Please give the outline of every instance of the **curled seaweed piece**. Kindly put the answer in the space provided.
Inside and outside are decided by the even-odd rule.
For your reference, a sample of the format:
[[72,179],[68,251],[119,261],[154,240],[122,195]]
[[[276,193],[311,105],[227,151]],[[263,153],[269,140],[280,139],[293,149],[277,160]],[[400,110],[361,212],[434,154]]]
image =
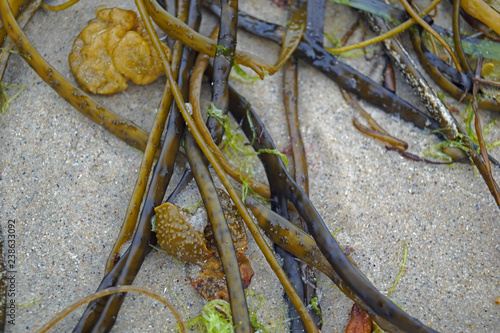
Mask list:
[[[155,226],[158,243],[166,253],[185,262],[200,266],[200,270],[191,269],[190,280],[195,289],[205,300],[222,299],[227,301],[231,300],[236,304],[234,289],[229,293],[226,284],[226,280],[230,281],[229,274],[224,274],[223,268],[218,251],[210,223],[205,226],[204,235],[195,230],[173,204],[167,202],[154,209],[156,213]],[[237,258],[237,266],[241,272],[243,288],[248,288],[254,273],[249,262],[244,253],[247,247],[246,235],[243,223],[239,217],[235,215],[229,204],[221,202],[224,209],[224,215],[228,222],[231,238],[228,244],[234,244]],[[242,308],[246,311],[246,305]],[[236,323],[242,321],[237,319]]]
[[235,250],[233,235],[229,227],[229,222],[227,221],[220,202],[218,198],[216,189],[206,163],[201,152],[190,133],[185,134],[185,146],[188,159],[194,176],[204,202],[211,228],[212,233],[224,272],[230,301],[232,314],[236,332],[249,332],[251,329],[250,320],[238,260]]
[[6,30],[10,37],[14,42],[16,47],[23,56],[24,60],[34,69],[37,74],[63,98],[84,115],[100,125],[130,145],[144,151],[147,143],[148,137],[147,133],[132,122],[123,118],[120,116],[109,111],[103,106],[94,100],[84,92],[70,83],[59,73],[51,66],[45,60],[35,49],[14,18],[13,14],[6,0],[0,0],[0,17],[2,21],[6,23]]
[[47,323],[36,332],[39,333],[45,333],[62,319],[82,305],[84,304],[104,297],[110,295],[122,294],[128,292],[135,292],[147,295],[157,300],[170,310],[176,319],[181,332],[187,332],[187,328],[181,314],[169,300],[157,293],[146,288],[137,286],[118,286],[97,291],[93,294],[82,299],[69,306],[56,315],[52,320]]
[[[351,67],[339,61],[337,57],[331,54],[321,47],[304,39],[300,43],[295,52],[297,56],[317,69],[331,79],[339,84],[342,88],[379,107],[385,112],[397,114],[403,119],[414,124],[419,128],[438,129],[439,125],[430,117],[415,108],[407,102]],[[284,28],[281,26],[263,21],[249,15],[243,12],[239,11],[239,27],[257,36],[262,37],[280,43]],[[217,5],[211,4],[207,6],[213,13],[217,14],[219,10]]]
[[205,239],[203,239],[199,232],[194,229],[182,214],[181,215],[176,206],[167,202],[155,208],[156,219],[155,226],[157,241],[161,248],[170,255],[184,262],[195,264],[201,264],[213,256],[213,252],[207,248]]
[[408,149],[408,144],[403,141],[393,137],[386,133],[377,130],[372,128],[369,128],[361,124],[357,118],[353,118],[353,124],[356,129],[363,133],[367,135],[378,139],[386,142],[397,149],[403,151]]
[[379,139],[388,143],[399,150],[404,150],[408,149],[408,144],[405,142],[392,136],[386,132],[356,100],[347,92],[340,88],[340,90],[345,100],[352,106],[359,111],[364,118],[369,122],[370,128],[368,128],[360,123],[357,118],[353,118],[353,125],[360,131],[365,134]]
[[[345,255],[305,193],[290,177],[281,159],[272,154],[261,154],[259,157],[266,170],[279,170],[276,177],[268,177],[271,187],[285,195],[290,200],[306,223],[319,248],[330,264],[344,282],[373,312],[393,325],[392,327],[405,331],[418,332],[434,332],[436,331],[426,326],[418,320],[410,316],[379,292],[357,269]],[[243,97],[230,88],[230,109],[237,122],[240,122],[246,135],[251,138],[254,132],[260,133],[259,140],[254,140],[253,145],[255,151],[264,148],[270,149],[275,148],[271,137],[250,105]]]

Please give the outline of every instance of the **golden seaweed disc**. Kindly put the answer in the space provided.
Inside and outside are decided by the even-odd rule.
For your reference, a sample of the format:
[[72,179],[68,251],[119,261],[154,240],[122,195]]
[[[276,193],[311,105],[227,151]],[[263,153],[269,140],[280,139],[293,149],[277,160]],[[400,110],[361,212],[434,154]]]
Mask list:
[[141,85],[150,83],[157,79],[163,72],[159,57],[153,46],[141,20],[134,11],[112,8],[101,7],[95,9],[96,18],[89,21],[88,25],[84,28],[75,40],[69,58],[70,68],[77,82],[84,90],[99,94],[112,94],[126,89],[128,80]]

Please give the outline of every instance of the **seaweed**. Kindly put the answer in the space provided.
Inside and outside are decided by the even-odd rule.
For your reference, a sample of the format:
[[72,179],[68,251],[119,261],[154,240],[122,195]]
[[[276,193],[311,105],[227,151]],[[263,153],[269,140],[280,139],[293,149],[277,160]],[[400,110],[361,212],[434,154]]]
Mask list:
[[[498,202],[498,188],[491,174],[487,144],[482,135],[478,109],[481,102],[478,98],[481,64],[479,59],[474,77],[464,73],[451,75],[455,80],[471,85],[471,111],[467,131],[461,130],[452,119],[442,112],[429,117],[391,92],[350,68],[322,48],[323,4],[317,1],[308,2],[308,13],[302,8],[294,15],[287,29],[240,15],[238,20],[236,1],[223,2],[219,42],[208,41],[194,32],[199,22],[198,2],[191,1],[188,25],[182,24],[150,1],[137,3],[152,42],[162,62],[168,81],[157,118],[149,135],[133,124],[105,110],[58,75],[31,46],[13,18],[6,0],[0,0],[1,20],[8,23],[7,31],[15,42],[21,55],[51,86],[92,119],[102,124],[124,140],[145,152],[135,191],[129,205],[123,228],[108,261],[107,273],[98,290],[121,284],[131,284],[151,246],[158,242],[152,230],[153,209],[162,203],[182,138],[191,169],[186,171],[169,202],[194,175],[209,214],[216,246],[222,260],[230,293],[234,324],[230,330],[249,332],[254,319],[248,312],[239,271],[234,267],[236,254],[225,217],[208,168],[213,167],[258,243],[286,291],[308,331],[313,332],[317,329],[301,298],[280,267],[252,220],[237,192],[228,179],[229,174],[243,184],[243,194],[250,186],[269,196],[274,213],[250,203],[250,207],[274,242],[302,260],[320,268],[350,297],[387,330],[434,331],[405,313],[389,300],[380,294],[344,253],[308,198],[307,173],[303,143],[293,150],[295,170],[293,177],[287,172],[285,162],[259,118],[248,102],[226,83],[232,66],[238,67],[236,59],[256,70],[260,76],[274,73],[287,62],[287,75],[297,76],[290,59],[293,53],[317,67],[347,90],[369,100],[391,113],[397,113],[421,128],[442,129],[439,133],[446,134],[467,149]],[[208,129],[204,123],[199,106],[194,104],[192,112],[187,104],[189,73],[193,67],[195,54],[188,46],[216,57],[212,71],[214,86]],[[263,163],[270,186],[259,183],[225,160],[218,147],[224,129],[228,137],[232,135],[227,110],[231,111],[254,150],[243,149],[229,139],[225,145],[236,147],[245,154],[244,165],[248,156],[258,156]],[[283,44],[278,61],[272,66],[250,54],[235,51],[237,20],[249,30]],[[124,297],[122,289],[118,295],[108,296],[89,305],[75,331],[84,331],[88,329],[109,330],[115,321]],[[178,41],[172,65],[167,59],[166,51],[154,33],[149,14],[164,28],[175,24],[177,28],[169,30],[172,37],[181,39],[188,45],[181,53]],[[293,205],[315,238],[293,228],[288,220],[288,211]],[[301,141],[296,106],[289,105],[290,133],[294,128],[293,141]],[[125,241],[131,237],[134,229],[131,245],[120,259],[115,256]],[[195,68],[192,83],[200,84],[205,65],[200,70]],[[288,104],[297,97],[296,83],[288,97]],[[178,80],[172,70],[182,56]],[[307,302],[309,309],[319,310],[314,297]],[[375,131],[386,135],[385,130],[368,119]],[[199,91],[193,89],[189,97],[198,103]],[[151,171],[157,149],[162,146],[155,168]],[[300,281],[300,274],[288,269],[290,277]],[[167,122],[164,143],[160,142],[165,120]],[[181,13],[186,2],[176,5]],[[208,57],[199,56],[200,62],[208,62]],[[461,43],[459,33],[455,32],[457,44]],[[162,6],[173,8],[172,1]],[[231,318],[226,308],[224,317]],[[170,107],[174,98],[177,105]],[[472,119],[476,132],[473,136]],[[168,16],[169,22],[161,21]],[[148,180],[151,184],[146,192]],[[187,124],[189,131],[183,131]]]

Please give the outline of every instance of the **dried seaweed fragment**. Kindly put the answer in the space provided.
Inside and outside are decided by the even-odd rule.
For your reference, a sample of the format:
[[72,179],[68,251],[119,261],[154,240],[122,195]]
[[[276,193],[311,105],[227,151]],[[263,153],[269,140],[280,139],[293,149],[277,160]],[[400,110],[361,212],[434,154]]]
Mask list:
[[96,18],[90,21],[75,40],[69,58],[70,68],[77,81],[82,88],[93,93],[104,94],[112,94],[126,89],[128,80],[141,85],[150,83],[157,79],[163,72],[159,57],[153,47],[142,22],[133,11],[116,8],[98,7],[95,12]]
[[351,311],[351,318],[346,328],[346,333],[370,333],[372,330],[372,321],[369,315],[360,307],[356,304],[354,304]]
[[[156,215],[156,229],[158,244],[169,254],[185,262],[198,265],[201,269],[192,269],[190,273],[190,280],[192,285],[205,300],[222,299],[228,301],[229,297],[222,265],[216,246],[211,226],[207,224],[203,234],[196,231],[174,205],[166,203],[155,209]],[[244,288],[248,287],[254,274],[252,267],[244,252],[247,247],[247,237],[243,222],[240,216],[235,214],[236,210],[224,192],[218,191],[223,199],[221,203],[232,235]]]
[[185,262],[201,265],[214,254],[207,248],[205,240],[199,232],[194,229],[183,215],[178,210],[172,203],[166,203],[154,209],[156,213],[156,232],[158,240],[158,244],[169,254]]

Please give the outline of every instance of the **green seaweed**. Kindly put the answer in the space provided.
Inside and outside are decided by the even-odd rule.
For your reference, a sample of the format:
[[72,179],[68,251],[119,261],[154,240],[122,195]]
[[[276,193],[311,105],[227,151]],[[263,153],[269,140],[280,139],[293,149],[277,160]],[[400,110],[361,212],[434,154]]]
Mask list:
[[245,72],[240,66],[237,62],[234,62],[233,67],[233,71],[231,71],[230,76],[232,78],[244,83],[252,84],[256,82],[256,81],[261,78],[257,75],[251,75]]
[[[251,177],[253,176],[253,166],[254,164],[252,158],[263,153],[267,153],[277,155],[282,159],[286,167],[289,163],[287,156],[282,153],[277,149],[267,149],[265,148],[254,151],[251,147],[251,145],[247,145],[245,136],[238,131],[234,125],[233,126],[228,115],[224,115],[221,110],[217,108],[210,102],[207,112],[208,116],[217,120],[218,122],[224,129],[226,137],[223,142],[224,146],[224,150],[229,159],[235,164],[239,165],[239,169],[241,173],[244,173]],[[242,182],[242,200],[245,201],[248,194],[254,196],[260,200],[265,202],[267,199],[259,195],[252,190],[247,179],[240,178]],[[255,130],[253,133],[252,141],[255,141]]]
[[389,290],[387,294],[387,297],[391,297],[390,296],[397,286],[404,272],[404,270],[406,266],[408,254],[408,248],[405,242],[403,240],[403,259],[401,265],[400,270],[393,284]]
[[311,301],[310,305],[316,312],[319,317],[322,318],[322,313],[320,308],[319,307],[319,302],[318,297],[314,297]]
[[[2,119],[4,114],[8,111],[12,102],[24,91],[25,87],[26,86],[22,85],[10,84],[3,81],[1,81],[0,84],[0,120]],[[14,93],[10,94],[7,93],[11,89],[17,89]]]
[[233,326],[230,306],[228,302],[219,299],[215,299],[206,303],[203,307],[203,309],[201,313],[190,320],[186,324],[188,328],[196,327],[201,331],[199,332],[212,333],[230,333],[234,332],[235,327]]

